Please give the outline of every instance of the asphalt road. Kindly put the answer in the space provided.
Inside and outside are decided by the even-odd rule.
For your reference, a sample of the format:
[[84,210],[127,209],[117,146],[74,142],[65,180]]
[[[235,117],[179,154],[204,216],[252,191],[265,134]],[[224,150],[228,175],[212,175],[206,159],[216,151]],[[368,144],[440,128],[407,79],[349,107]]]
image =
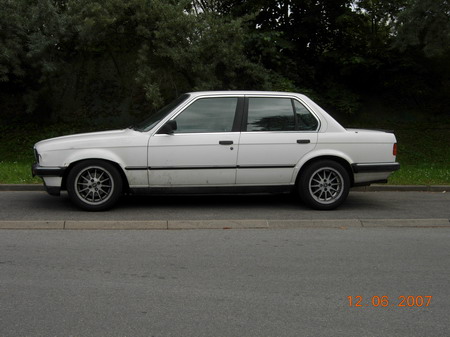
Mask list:
[[[254,337],[274,336],[348,337],[381,336],[400,337],[423,336],[450,336],[450,244],[450,228],[304,228],[300,229],[266,230],[127,231],[29,231],[5,230],[0,232],[0,336],[159,336],[238,336]],[[34,195],[33,200],[43,198],[39,207],[70,209],[64,200],[50,202],[42,195]],[[375,195],[363,194],[362,205],[386,204]],[[149,207],[130,203],[125,209],[142,210]],[[360,307],[349,306],[348,295],[357,303],[361,295]],[[384,308],[379,300],[383,296],[388,296],[389,304]],[[272,206],[291,209],[293,205],[281,206],[277,204]],[[412,298],[410,307],[402,298]],[[355,207],[352,202],[344,212]],[[426,296],[432,296],[428,307]],[[249,208],[257,207],[251,202]]]
[[177,220],[245,220],[253,219],[288,220],[387,219],[450,219],[450,193],[442,192],[367,192],[351,191],[346,202],[337,209],[332,211],[318,211],[312,210],[303,205],[294,197],[290,195],[271,195],[259,196],[251,195],[229,196],[164,196],[142,197],[124,197],[117,207],[107,212],[101,212],[95,213],[82,211],[73,206],[65,193],[60,197],[52,197],[43,192],[0,192],[0,221],[51,221],[55,220],[120,221]]

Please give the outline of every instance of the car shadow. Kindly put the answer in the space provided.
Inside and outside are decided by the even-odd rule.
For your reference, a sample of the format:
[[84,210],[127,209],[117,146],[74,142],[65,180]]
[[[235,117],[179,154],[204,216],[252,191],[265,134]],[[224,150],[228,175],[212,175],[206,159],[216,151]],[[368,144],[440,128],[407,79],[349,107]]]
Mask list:
[[[119,215],[131,213],[136,215],[158,210],[157,214],[184,213],[183,211],[201,214],[219,215],[223,216],[227,214],[231,217],[242,216],[246,214],[258,214],[285,215],[302,217],[311,214],[327,216],[331,213],[339,213],[340,215],[358,213],[377,210],[389,211],[395,208],[392,204],[377,197],[373,193],[365,192],[350,192],[346,201],[335,210],[327,211],[314,210],[304,204],[296,194],[292,194],[224,195],[123,195],[117,205],[106,213]],[[95,217],[93,213],[84,211],[75,206],[70,200],[66,192],[62,192],[60,197],[40,195],[32,199],[32,206],[38,212],[51,211],[55,216],[60,213],[65,215],[90,214]]]
[[231,208],[233,209],[269,207],[295,209],[302,208],[307,209],[296,196],[287,194],[269,195],[154,195],[140,196],[130,195],[122,197],[118,206],[124,208],[148,207],[149,205],[161,208],[161,207],[198,209],[211,208]]

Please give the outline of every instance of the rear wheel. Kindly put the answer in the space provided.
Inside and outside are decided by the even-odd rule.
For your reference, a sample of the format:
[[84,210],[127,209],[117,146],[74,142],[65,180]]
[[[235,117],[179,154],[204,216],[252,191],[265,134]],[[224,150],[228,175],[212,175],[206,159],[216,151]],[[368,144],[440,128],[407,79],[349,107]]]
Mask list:
[[114,165],[104,161],[98,160],[88,160],[76,164],[69,173],[67,180],[67,189],[70,199],[79,207],[85,210],[92,211],[102,211],[111,208],[118,200],[122,192],[123,182],[120,174]]
[[301,199],[307,204],[313,208],[321,210],[330,210],[335,208],[344,202],[348,195],[350,186],[350,180],[349,175],[345,168],[340,164],[331,160],[322,160],[313,163],[306,167],[299,180],[299,184],[298,186]]

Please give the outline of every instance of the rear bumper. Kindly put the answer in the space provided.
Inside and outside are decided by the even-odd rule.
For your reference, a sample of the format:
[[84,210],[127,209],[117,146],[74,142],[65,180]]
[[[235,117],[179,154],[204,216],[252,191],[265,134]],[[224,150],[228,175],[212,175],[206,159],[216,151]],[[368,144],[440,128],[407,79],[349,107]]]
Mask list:
[[352,164],[353,176],[354,177],[353,186],[365,186],[369,185],[373,183],[386,183],[388,178],[392,173],[400,168],[400,163],[377,163],[375,164]]
[[354,173],[366,173],[387,172],[393,172],[401,168],[399,163],[388,163],[366,164],[356,164],[356,163],[351,165]]

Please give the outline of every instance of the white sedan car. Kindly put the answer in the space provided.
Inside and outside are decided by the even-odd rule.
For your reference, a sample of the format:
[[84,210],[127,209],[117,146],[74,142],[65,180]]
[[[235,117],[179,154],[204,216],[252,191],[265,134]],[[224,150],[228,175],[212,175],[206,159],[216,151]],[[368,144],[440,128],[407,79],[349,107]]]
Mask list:
[[294,93],[243,91],[219,91],[215,92],[194,92],[183,95],[140,124],[128,129],[66,136],[40,141],[35,146],[36,163],[32,166],[33,174],[42,177],[47,192],[52,195],[59,195],[61,190],[67,190],[70,199],[82,209],[93,211],[105,210],[112,207],[123,193],[265,193],[297,191],[304,203],[314,208],[326,210],[336,208],[346,199],[350,187],[378,182],[386,182],[389,175],[400,167],[396,160],[396,137],[388,132],[344,128],[319,106],[306,96]]

